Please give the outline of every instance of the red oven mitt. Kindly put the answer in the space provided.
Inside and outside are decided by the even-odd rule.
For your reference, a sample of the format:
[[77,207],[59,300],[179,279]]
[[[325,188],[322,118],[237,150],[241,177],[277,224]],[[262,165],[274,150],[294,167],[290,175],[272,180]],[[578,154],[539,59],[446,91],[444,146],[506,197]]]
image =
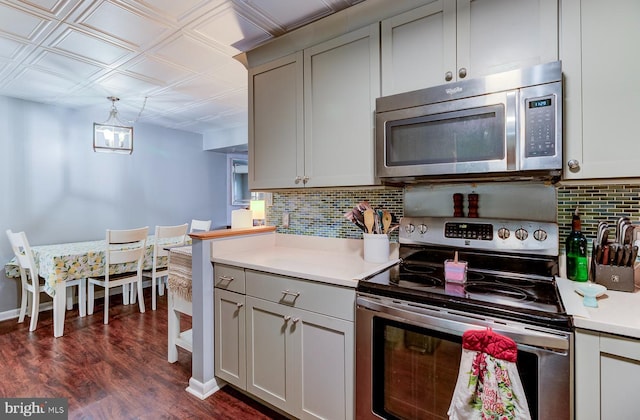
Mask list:
[[495,419],[499,420],[522,419],[526,420],[531,418],[524,392],[516,366],[517,354],[517,346],[513,340],[494,332],[490,329],[484,330],[468,330],[463,335],[463,347],[458,377],[448,414],[450,420],[487,419]]

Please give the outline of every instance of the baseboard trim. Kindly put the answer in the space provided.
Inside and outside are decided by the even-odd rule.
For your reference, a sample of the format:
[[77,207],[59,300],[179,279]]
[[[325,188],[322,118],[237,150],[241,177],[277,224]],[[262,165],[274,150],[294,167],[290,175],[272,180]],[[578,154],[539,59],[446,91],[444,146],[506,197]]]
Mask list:
[[213,394],[221,389],[226,383],[220,380],[212,379],[206,383],[199,382],[192,377],[189,380],[189,386],[185,389],[186,391],[202,400],[206,399]]

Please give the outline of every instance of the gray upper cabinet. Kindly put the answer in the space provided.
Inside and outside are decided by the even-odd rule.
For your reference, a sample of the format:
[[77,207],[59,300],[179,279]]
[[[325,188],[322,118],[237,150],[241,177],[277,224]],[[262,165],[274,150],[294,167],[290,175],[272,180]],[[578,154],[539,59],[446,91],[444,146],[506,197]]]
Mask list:
[[297,186],[296,181],[301,185],[299,176],[304,174],[303,93],[302,51],[249,70],[249,185],[250,189],[289,188]]
[[382,77],[382,95],[388,95],[485,75],[557,60],[558,56],[558,0],[437,0],[416,9],[382,21],[381,57]]
[[640,103],[636,96],[640,89],[640,62],[637,43],[640,38],[640,3],[636,0],[621,0],[614,2],[602,2],[574,0],[562,0],[561,56],[565,81],[565,161],[564,179],[592,179],[638,177],[640,165],[640,144],[638,140],[636,123],[640,114]]
[[379,95],[379,25],[376,23],[249,70],[250,109],[249,130],[250,186],[251,190],[264,189],[367,185],[375,185],[373,136],[375,100]]
[[304,66],[305,164],[305,184],[310,187],[333,186],[374,185],[374,123],[375,99],[380,95],[379,46],[379,25],[374,24],[322,44],[304,50]]

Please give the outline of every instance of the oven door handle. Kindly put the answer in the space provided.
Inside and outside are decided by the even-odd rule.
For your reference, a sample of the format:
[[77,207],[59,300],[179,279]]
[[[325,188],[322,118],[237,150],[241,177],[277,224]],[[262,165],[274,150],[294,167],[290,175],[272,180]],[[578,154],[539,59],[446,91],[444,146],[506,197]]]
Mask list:
[[[475,329],[490,328],[497,333],[510,337],[519,345],[527,345],[544,348],[549,350],[565,352],[569,350],[570,343],[566,333],[555,334],[537,330],[523,325],[508,325],[494,322],[490,319],[477,317],[473,315],[461,315],[441,310],[424,308],[416,305],[409,305],[391,300],[358,296],[356,301],[358,311],[362,308],[380,313],[382,317],[456,335],[461,336],[465,331]],[[470,324],[469,317],[477,321]]]

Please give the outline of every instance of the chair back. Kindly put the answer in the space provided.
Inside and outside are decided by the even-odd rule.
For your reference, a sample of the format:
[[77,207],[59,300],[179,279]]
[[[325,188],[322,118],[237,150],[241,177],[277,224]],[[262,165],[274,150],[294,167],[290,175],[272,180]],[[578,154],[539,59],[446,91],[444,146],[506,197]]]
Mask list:
[[105,254],[105,278],[109,277],[110,266],[116,264],[136,263],[137,271],[141,274],[146,248],[146,242],[148,235],[148,227],[134,229],[124,230],[106,230],[106,237],[107,246]]
[[191,227],[189,233],[191,233],[195,231],[209,231],[211,226],[212,221],[210,220],[201,220],[193,219],[191,223]]
[[154,267],[156,266],[158,258],[160,257],[169,255],[169,251],[164,249],[166,246],[180,246],[185,244],[187,232],[189,226],[186,222],[185,224],[173,226],[156,226],[154,243],[153,260]]
[[37,284],[38,274],[38,269],[35,263],[31,248],[24,231],[15,233],[8,229],[6,232],[17,261],[19,265],[20,272],[23,283],[28,282],[28,277],[26,274],[26,270],[28,270],[32,279],[36,279],[34,284]]

